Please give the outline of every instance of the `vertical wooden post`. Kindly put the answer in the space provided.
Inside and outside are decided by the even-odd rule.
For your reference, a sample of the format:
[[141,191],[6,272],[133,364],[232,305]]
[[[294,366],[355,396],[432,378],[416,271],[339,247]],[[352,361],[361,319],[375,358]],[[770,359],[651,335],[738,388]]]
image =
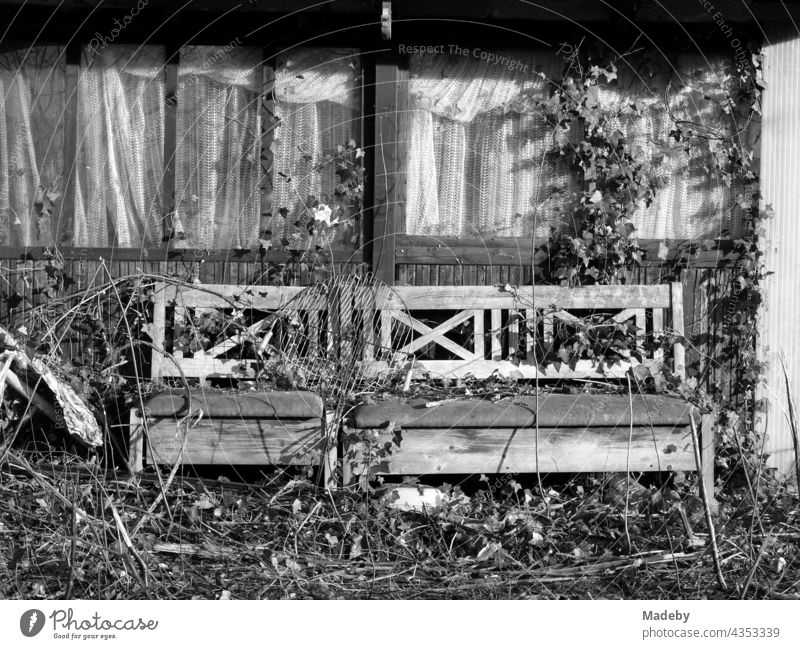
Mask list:
[[502,330],[501,309],[491,309],[491,356],[492,360],[500,360],[502,356],[502,347],[501,342]]
[[[683,290],[681,282],[672,282],[671,288],[672,330],[677,337],[684,337],[684,321],[683,298]],[[674,373],[684,379],[686,375],[685,358],[685,347],[682,341],[677,341],[674,346]]]
[[477,358],[481,359],[485,359],[485,342],[484,315],[484,311],[479,309],[475,311],[473,329],[474,345],[473,349]]
[[[664,312],[662,308],[653,308],[653,338],[656,339],[664,334]],[[654,359],[659,360],[663,358],[663,349],[657,349],[654,353]]]
[[165,357],[163,353],[165,343],[166,323],[166,286],[162,283],[156,283],[154,290],[155,295],[154,302],[153,322],[151,332],[153,348],[151,359],[150,375],[153,382],[157,382],[161,378],[163,365],[165,362]]
[[131,411],[129,426],[128,465],[131,473],[135,474],[141,472],[143,468],[144,437],[145,413],[139,416],[139,406],[135,404]]
[[522,317],[519,311],[512,309],[509,312],[509,334],[508,338],[509,354],[509,358],[513,358],[519,351],[519,318]]
[[715,419],[713,414],[707,414],[702,416],[701,423],[701,437],[700,441],[701,445],[702,478],[707,496],[712,510],[716,510],[717,504],[714,494],[714,484],[715,480],[714,476],[715,464]]
[[171,216],[177,208],[175,192],[175,166],[177,142],[177,107],[179,50],[174,46],[168,46],[165,55],[165,71],[166,75],[165,86],[165,116],[163,149],[164,157],[164,170],[162,178],[162,205],[167,214],[164,222],[165,234],[169,239],[170,247],[174,242],[172,229],[174,225]]
[[396,215],[398,198],[397,193],[399,182],[398,165],[402,162],[398,158],[398,92],[406,90],[398,88],[397,61],[386,59],[376,63],[375,74],[375,129],[374,166],[375,171],[373,223],[371,244],[372,250],[373,272],[378,279],[389,285],[395,284],[395,253]]
[[326,490],[334,490],[337,486],[335,472],[337,460],[338,428],[335,416],[335,412],[326,412],[325,416],[321,419],[321,423],[325,440],[325,452],[322,458],[323,472],[323,477]]
[[64,194],[61,199],[61,208],[53,233],[54,240],[57,245],[75,245],[72,236],[72,229],[74,222],[74,214],[76,171],[78,167],[78,151],[77,147],[78,137],[78,84],[80,73],[81,46],[77,39],[67,47],[65,52],[66,62],[66,79],[65,94],[66,104],[64,114],[64,164],[65,184],[63,188]]

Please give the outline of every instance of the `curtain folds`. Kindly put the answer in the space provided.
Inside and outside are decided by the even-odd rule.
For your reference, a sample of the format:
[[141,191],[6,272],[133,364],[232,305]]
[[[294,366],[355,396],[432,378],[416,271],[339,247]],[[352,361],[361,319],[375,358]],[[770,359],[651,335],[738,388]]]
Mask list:
[[[63,110],[65,103],[66,68],[63,47],[35,47],[28,49],[0,53],[0,195],[0,245],[26,247],[53,244],[58,224],[42,214],[44,191],[58,197],[57,201],[59,207],[64,193],[64,143]],[[55,212],[51,218],[57,219]]]
[[74,221],[72,225],[72,245],[84,247],[116,247],[129,248],[161,245],[163,209],[161,188],[164,168],[163,150],[164,126],[164,48],[156,46],[110,45],[97,52],[87,47],[83,50],[78,87],[78,130]]
[[259,235],[260,203],[261,124],[260,104],[262,77],[261,51],[257,48],[232,47],[188,46],[181,50],[178,77],[178,102],[174,231],[174,246],[213,249],[239,249],[254,247]]
[[535,231],[539,236],[563,221],[566,206],[577,187],[565,163],[546,155],[559,138],[568,137],[547,124],[543,116],[523,110],[527,103],[550,96],[546,78],[557,78],[562,63],[551,53],[513,52],[506,55],[514,65],[501,66],[467,52],[465,56],[417,56],[410,59],[408,139],[406,161],[407,179],[406,230],[409,234],[467,236],[529,236]]
[[321,203],[330,204],[338,182],[332,157],[352,140],[361,146],[361,94],[359,50],[323,48],[297,48],[279,58],[275,73],[273,92],[276,122],[272,144],[273,168],[271,211],[272,219],[269,228],[273,234],[289,238],[298,233],[295,224],[307,211],[307,201],[311,195]]

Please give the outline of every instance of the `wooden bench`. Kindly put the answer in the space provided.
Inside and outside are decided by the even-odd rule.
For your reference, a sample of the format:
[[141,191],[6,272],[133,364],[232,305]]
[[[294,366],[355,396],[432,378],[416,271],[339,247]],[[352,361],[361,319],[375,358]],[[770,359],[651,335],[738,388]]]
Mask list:
[[[346,424],[342,456],[345,485],[365,475],[474,474],[486,473],[700,471],[708,494],[713,497],[714,453],[713,418],[701,414],[683,399],[658,394],[649,396],[621,394],[542,394],[490,402],[469,397],[432,402],[399,400],[356,406]],[[609,323],[634,324],[640,342],[656,340],[665,330],[677,337],[672,352],[674,374],[684,377],[682,284],[650,286],[542,287],[394,287],[384,301],[377,337],[390,346],[399,328],[410,327],[416,336],[396,351],[415,355],[432,346],[440,347],[434,358],[415,358],[410,368],[412,379],[485,379],[498,376],[516,380],[539,380],[541,386],[569,379],[622,382],[638,361],[634,358],[602,368],[590,360],[546,365],[537,361],[537,351],[557,342],[559,328],[578,326],[581,315],[604,313]],[[699,423],[701,462],[697,464],[691,422]],[[663,351],[656,349],[643,364],[663,363]],[[452,335],[466,324],[472,335]],[[438,324],[423,320],[439,313]],[[372,363],[375,373],[385,370],[380,364]],[[399,447],[392,441],[401,438]]]
[[[337,422],[328,421],[318,397],[306,393],[264,392],[221,393],[180,388],[183,379],[253,379],[259,363],[231,353],[240,344],[262,336],[270,315],[300,295],[300,287],[163,286],[157,290],[151,334],[155,345],[151,369],[153,380],[175,379],[179,388],[132,412],[131,464],[137,470],[146,462],[165,462],[322,465],[327,485],[333,485],[340,442],[344,484],[352,484],[360,476],[384,474],[666,471],[700,470],[709,494],[713,494],[713,419],[700,414],[684,400],[663,395],[545,394],[500,400],[458,399],[436,405],[395,399],[385,403],[355,405],[338,440]],[[518,381],[538,381],[544,386],[563,380],[624,381],[636,358],[602,368],[589,360],[549,365],[539,361],[540,350],[557,344],[560,330],[578,326],[586,314],[602,313],[609,323],[635,324],[640,342],[652,341],[666,331],[677,336],[671,355],[675,374],[684,376],[682,286],[676,284],[652,286],[546,287],[375,287],[376,313],[358,315],[342,297],[320,291],[319,300],[305,301],[305,324],[318,331],[312,342],[333,349],[337,334],[357,320],[365,338],[359,367],[367,377],[400,370],[413,379],[458,380],[500,377]],[[241,325],[208,348],[183,353],[175,341],[198,318],[224,309],[235,323],[235,314],[251,314]],[[691,422],[701,422],[701,462],[695,460],[691,433]],[[664,362],[660,349],[643,363]],[[287,394],[300,394],[299,401],[288,400]],[[341,341],[341,349],[351,348],[350,342]],[[388,447],[392,453],[373,452]],[[399,448],[392,442],[399,433]]]
[[[146,463],[159,464],[292,465],[321,467],[326,485],[333,486],[333,472],[337,459],[336,430],[328,423],[323,402],[319,395],[304,391],[221,390],[203,387],[203,382],[214,379],[251,379],[255,377],[257,362],[232,353],[239,346],[254,339],[272,313],[283,307],[303,289],[293,287],[183,286],[161,284],[156,287],[153,320],[150,331],[154,349],[151,362],[151,376],[154,382],[171,381],[174,387],[158,394],[142,406],[131,409],[129,463],[133,471],[140,471]],[[181,349],[177,342],[181,337],[198,338],[192,329],[202,317],[213,318],[216,312],[225,312],[229,323],[246,322],[222,334],[222,339],[205,349],[199,346],[190,352]],[[187,389],[187,382],[199,384]]]

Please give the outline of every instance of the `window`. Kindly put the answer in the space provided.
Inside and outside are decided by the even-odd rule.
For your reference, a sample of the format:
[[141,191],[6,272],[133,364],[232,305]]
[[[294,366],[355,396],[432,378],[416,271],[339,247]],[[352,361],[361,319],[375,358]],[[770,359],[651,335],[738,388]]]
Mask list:
[[[7,171],[0,175],[0,245],[33,247],[54,244],[85,248],[145,248],[163,246],[211,250],[256,249],[270,239],[275,248],[301,249],[343,247],[352,250],[360,246],[360,208],[352,193],[363,194],[363,177],[354,185],[351,171],[363,163],[361,60],[356,49],[301,48],[279,54],[274,63],[265,59],[262,48],[246,47],[235,41],[223,46],[184,46],[178,54],[176,96],[169,97],[164,46],[119,44],[82,48],[75,72],[75,101],[68,97],[64,48],[46,47],[0,54],[0,158]],[[75,124],[74,150],[65,145],[65,124]],[[60,210],[66,194],[69,209]],[[175,142],[167,140],[171,126]]]
[[0,245],[21,246],[53,245],[58,225],[57,210],[61,203],[65,188],[64,131],[63,113],[65,104],[66,67],[63,47],[34,47],[0,54],[0,170]]
[[[552,228],[572,228],[571,207],[589,184],[558,150],[568,149],[581,139],[579,123],[566,133],[548,122],[537,106],[548,97],[563,74],[563,60],[549,52],[518,51],[486,53],[479,48],[460,49],[452,54],[413,54],[408,58],[407,115],[400,129],[405,145],[406,212],[404,229],[407,234],[470,237],[544,237]],[[632,143],[637,160],[644,160],[661,187],[654,202],[637,206],[634,221],[639,239],[737,237],[742,230],[742,198],[749,188],[739,186],[729,187],[725,177],[715,171],[714,155],[724,154],[721,134],[752,138],[755,130],[736,123],[731,111],[738,81],[730,57],[658,56],[662,67],[670,67],[667,78],[655,79],[653,61],[640,54],[634,67],[620,67],[617,79],[597,87],[596,106],[607,117],[606,127]],[[674,122],[679,121],[684,138],[676,137]],[[684,171],[691,153],[691,167]]]
[[178,75],[175,216],[176,245],[182,247],[216,249],[251,248],[258,239],[260,220],[261,115],[260,110],[262,87],[262,54],[260,49],[239,47],[227,48],[196,46],[181,49]]
[[159,46],[110,45],[97,52],[87,47],[83,50],[78,81],[78,99],[74,218],[71,229],[70,245],[81,247],[111,247],[134,248],[159,246],[161,242],[164,208],[162,189],[164,169],[164,97],[165,93],[164,48]]
[[[743,225],[742,198],[756,189],[738,184],[729,187],[726,178],[715,170],[714,154],[726,157],[722,136],[752,139],[758,136],[757,128],[735,113],[738,77],[729,56],[680,55],[670,58],[669,80],[655,79],[651,62],[643,58],[636,67],[619,67],[617,81],[598,92],[597,105],[607,116],[610,126],[631,142],[638,159],[646,160],[662,184],[650,206],[639,204],[634,221],[640,239],[685,239],[741,236]],[[654,90],[665,85],[667,89],[667,111],[663,110],[666,99]],[[676,120],[682,133],[676,138]]]
[[273,89],[275,125],[271,149],[272,159],[271,190],[269,197],[271,219],[268,227],[274,244],[291,248],[307,249],[309,236],[322,236],[310,234],[308,225],[318,216],[332,223],[341,223],[331,233],[330,240],[318,240],[317,245],[350,248],[358,248],[361,219],[348,197],[348,178],[354,165],[360,164],[357,150],[363,145],[361,121],[361,65],[358,51],[349,49],[303,49],[294,49],[278,57]]
[[407,189],[406,231],[410,234],[472,236],[530,236],[534,230],[539,236],[564,220],[566,207],[578,186],[565,160],[549,155],[560,132],[547,125],[544,115],[526,111],[520,106],[527,98],[545,98],[551,93],[544,76],[554,76],[560,70],[560,62],[554,55],[529,52],[502,53],[507,60],[504,66],[474,55],[472,50],[464,50],[464,55],[413,55],[409,61],[406,175]]
[[[0,53],[0,155],[6,172],[0,175],[0,245],[143,248],[162,246],[211,250],[272,248],[290,250],[357,249],[361,246],[363,182],[381,175],[381,169],[364,170],[362,57],[358,49],[297,47],[266,59],[261,48],[243,46],[238,40],[223,46],[185,46],[168,72],[164,46],[109,44],[101,48],[83,47],[76,73],[66,65],[64,47],[38,47]],[[563,73],[564,59],[552,52],[528,50],[487,52],[471,48],[453,52],[410,55],[401,71],[397,120],[405,193],[400,228],[408,235],[475,237],[544,237],[553,229],[574,229],[571,210],[589,182],[563,152],[580,142],[582,125],[574,123],[568,132],[550,123],[540,108]],[[757,138],[756,129],[731,123],[737,79],[729,57],[658,56],[671,67],[666,80],[657,78],[648,56],[639,53],[631,65],[619,66],[617,79],[598,87],[594,102],[607,119],[606,127],[633,144],[637,159],[645,161],[662,186],[654,202],[637,208],[634,221],[640,239],[734,237],[742,233],[742,199],[752,188],[726,185],[726,178],[715,173],[714,157],[724,156],[722,135]],[[66,142],[67,124],[74,124],[75,142]],[[173,98],[167,77],[177,84]],[[76,89],[67,92],[69,73]],[[675,136],[675,119],[684,134]],[[683,171],[691,151],[692,167]]]

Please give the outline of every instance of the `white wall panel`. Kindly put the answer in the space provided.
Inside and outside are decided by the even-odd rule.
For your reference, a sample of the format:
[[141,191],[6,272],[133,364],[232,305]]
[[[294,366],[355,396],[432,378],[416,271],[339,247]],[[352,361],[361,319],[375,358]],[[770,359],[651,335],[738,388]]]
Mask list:
[[762,312],[760,350],[762,360],[767,361],[766,384],[758,393],[767,401],[767,409],[757,417],[757,427],[767,433],[766,450],[771,456],[770,463],[791,477],[794,458],[792,438],[789,423],[785,383],[780,361],[781,353],[785,359],[795,404],[800,405],[800,279],[800,36],[796,34],[773,39],[764,52],[765,79],[768,88],[764,91],[761,158],[761,185],[765,203],[774,209],[775,217],[765,222],[764,258],[767,269],[775,272],[764,282],[766,302]]

